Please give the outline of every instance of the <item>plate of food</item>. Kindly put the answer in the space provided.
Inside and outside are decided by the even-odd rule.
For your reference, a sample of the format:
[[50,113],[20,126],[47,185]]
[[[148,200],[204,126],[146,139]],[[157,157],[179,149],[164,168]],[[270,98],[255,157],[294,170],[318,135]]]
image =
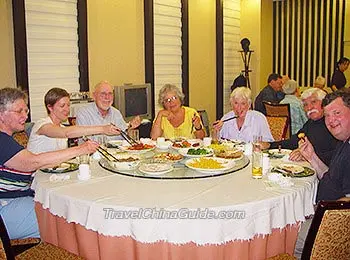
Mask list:
[[215,157],[227,159],[231,159],[238,160],[242,159],[244,155],[242,151],[240,149],[236,149],[228,150],[222,149],[224,150],[214,150]]
[[292,151],[293,150],[285,149],[270,149],[266,152],[268,153],[270,158],[280,159],[287,155],[289,155]]
[[155,147],[154,145],[139,143],[131,146],[121,146],[120,149],[131,153],[145,153],[149,151],[151,151],[155,149]]
[[161,175],[172,171],[173,170],[173,166],[169,164],[163,163],[144,163],[139,167],[139,171],[146,174],[151,175]]
[[40,170],[47,173],[64,173],[74,171],[78,169],[79,167],[80,166],[76,163],[68,162],[64,162],[54,167],[50,168],[44,168]]
[[163,153],[159,153],[157,154],[153,157],[154,159],[162,161],[162,160],[170,162],[177,162],[182,160],[183,159],[183,155],[174,153],[165,152]]
[[207,158],[204,157],[200,158],[193,158],[186,161],[185,165],[189,168],[200,172],[207,173],[214,173],[223,172],[228,170],[234,167],[235,163],[233,160],[231,160],[220,158]]
[[213,151],[211,149],[203,148],[182,148],[184,149],[179,149],[178,151],[181,155],[192,158],[206,157],[211,156],[213,155]]
[[121,140],[111,140],[107,142],[107,147],[110,148],[118,148],[122,145],[123,141]]
[[194,139],[192,139],[190,140],[174,141],[172,145],[172,148],[179,150],[179,149],[186,148],[193,148],[198,147],[202,144],[200,144],[200,140]]
[[280,171],[282,173],[290,174],[292,175],[300,173],[304,171],[304,167],[299,165],[291,164],[280,164],[274,168],[276,169],[274,170]]
[[278,172],[284,175],[284,176],[295,177],[307,177],[312,175],[315,174],[315,170],[312,169],[308,167],[304,167],[299,165],[289,164],[280,164],[272,169],[272,171]]
[[118,170],[131,170],[135,169],[139,166],[140,162],[140,157],[136,155],[131,155],[127,153],[122,153],[124,154],[118,154],[114,155],[114,158],[117,160],[108,160],[108,163],[114,168]]

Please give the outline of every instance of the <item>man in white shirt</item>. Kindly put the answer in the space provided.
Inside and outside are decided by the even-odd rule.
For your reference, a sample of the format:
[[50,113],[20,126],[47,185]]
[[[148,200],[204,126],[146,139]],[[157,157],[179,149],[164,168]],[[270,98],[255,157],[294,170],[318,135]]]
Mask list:
[[[98,125],[113,124],[122,130],[126,130],[129,128],[133,129],[138,127],[141,123],[141,118],[138,116],[134,117],[129,123],[126,123],[122,115],[119,110],[112,106],[114,97],[113,88],[110,83],[106,81],[102,81],[96,85],[94,90],[93,95],[94,102],[87,105],[77,110],[76,121],[77,125]],[[123,138],[119,135],[112,137],[106,137],[109,139],[121,139]],[[99,136],[95,136],[91,139],[98,140]]]

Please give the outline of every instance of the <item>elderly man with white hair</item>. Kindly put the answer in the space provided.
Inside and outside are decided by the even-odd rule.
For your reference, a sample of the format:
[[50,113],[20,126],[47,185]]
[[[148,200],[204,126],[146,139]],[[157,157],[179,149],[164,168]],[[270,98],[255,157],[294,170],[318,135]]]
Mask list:
[[339,141],[331,135],[325,124],[325,123],[322,105],[322,101],[326,94],[325,92],[317,88],[310,88],[303,92],[301,97],[304,109],[309,119],[304,125],[296,134],[292,135],[290,139],[281,141],[262,144],[263,148],[276,148],[281,147],[287,149],[294,149],[290,156],[290,160],[298,161],[305,160],[304,158],[298,149],[298,142],[299,140],[298,135],[301,133],[305,134],[313,146],[318,157],[328,166],[331,161],[332,157]]
[[283,86],[282,88],[284,93],[286,94],[284,98],[280,102],[280,104],[290,104],[291,120],[291,130],[292,134],[294,134],[298,132],[306,122],[308,119],[305,112],[303,108],[303,105],[301,101],[298,97],[297,81],[293,80],[288,80]]
[[229,112],[223,116],[221,120],[216,121],[213,125],[215,129],[219,132],[220,137],[226,139],[233,139],[242,141],[247,142],[253,142],[253,136],[261,136],[263,141],[269,142],[274,140],[271,133],[266,117],[261,112],[250,109],[252,103],[251,96],[251,89],[244,87],[239,87],[234,89],[230,96],[230,103],[232,107],[232,111]]

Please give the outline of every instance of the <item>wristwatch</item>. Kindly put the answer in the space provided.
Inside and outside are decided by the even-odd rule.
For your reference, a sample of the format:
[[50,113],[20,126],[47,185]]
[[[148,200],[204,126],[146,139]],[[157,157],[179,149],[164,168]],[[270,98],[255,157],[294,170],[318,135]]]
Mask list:
[[199,128],[196,128],[195,126],[195,130],[198,131],[202,129],[202,125],[201,124]]

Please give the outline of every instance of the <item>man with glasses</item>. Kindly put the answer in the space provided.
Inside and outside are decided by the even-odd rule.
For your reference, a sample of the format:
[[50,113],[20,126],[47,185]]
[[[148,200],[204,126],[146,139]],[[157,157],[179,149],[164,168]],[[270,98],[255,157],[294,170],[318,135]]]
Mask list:
[[[102,81],[96,85],[94,90],[93,95],[94,102],[87,105],[77,110],[76,121],[77,125],[98,125],[113,124],[123,131],[129,128],[133,129],[138,127],[141,123],[141,119],[139,116],[135,117],[129,123],[126,123],[120,111],[112,106],[114,98],[113,88],[110,83],[106,81]],[[110,139],[123,139],[120,135],[112,137],[107,137]],[[98,140],[99,136],[96,136],[91,138],[95,139],[93,140]]]

